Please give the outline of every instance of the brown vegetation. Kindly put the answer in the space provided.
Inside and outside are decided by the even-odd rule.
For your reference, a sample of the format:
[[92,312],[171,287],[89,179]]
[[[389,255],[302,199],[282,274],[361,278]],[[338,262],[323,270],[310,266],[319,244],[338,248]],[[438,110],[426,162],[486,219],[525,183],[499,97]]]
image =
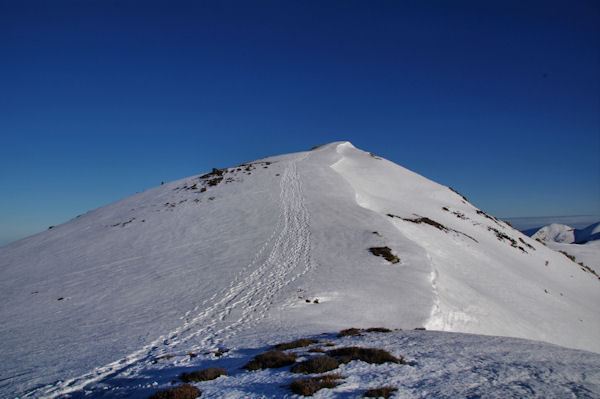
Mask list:
[[408,218],[402,218],[403,220],[418,224],[424,223],[432,226],[442,231],[448,231],[448,228],[447,228],[443,225],[429,218],[425,217],[420,217],[412,219]]
[[312,396],[316,392],[321,389],[326,388],[333,388],[341,384],[337,380],[346,378],[338,374],[329,374],[327,375],[305,379],[301,379],[295,380],[291,383],[290,388],[292,392],[299,395],[308,396]]
[[148,399],[194,399],[201,396],[201,391],[197,388],[189,384],[185,384],[180,386],[157,392],[157,393],[149,397]]
[[324,355],[311,358],[297,364],[291,368],[291,372],[296,373],[310,374],[317,373],[322,373],[333,370],[339,367],[339,361],[329,356]]
[[344,347],[342,348],[335,349],[328,351],[329,355],[339,358],[342,363],[347,363],[353,360],[360,360],[368,363],[379,364],[388,362],[400,364],[404,364],[404,361],[402,357],[398,358],[395,357],[385,350],[372,348],[352,347]]
[[364,331],[369,332],[376,332],[389,333],[393,331],[389,329],[382,327],[370,327],[372,328],[368,328]]
[[377,398],[382,397],[388,399],[392,393],[393,392],[397,391],[397,388],[393,387],[382,387],[380,388],[370,389],[363,394],[363,397],[375,397]]
[[293,354],[289,354],[282,352],[278,350],[272,350],[255,356],[253,360],[245,364],[242,368],[251,371],[267,368],[277,368],[287,366],[292,364],[295,362],[297,355]]
[[359,329],[355,328],[348,328],[350,329],[345,329],[340,331],[337,335],[338,338],[341,337],[352,335],[354,335],[361,336],[360,331]]
[[182,373],[179,378],[181,380],[185,382],[196,382],[212,380],[217,378],[222,375],[227,375],[226,370],[221,368],[214,367],[209,368],[189,373]]
[[369,250],[373,255],[378,256],[384,257],[386,260],[394,264],[399,262],[399,258],[397,256],[393,255],[390,248],[386,246],[387,247],[373,247],[369,248]]
[[281,343],[274,346],[274,349],[282,351],[301,347],[304,347],[321,342],[317,339],[299,339],[297,340],[285,343]]

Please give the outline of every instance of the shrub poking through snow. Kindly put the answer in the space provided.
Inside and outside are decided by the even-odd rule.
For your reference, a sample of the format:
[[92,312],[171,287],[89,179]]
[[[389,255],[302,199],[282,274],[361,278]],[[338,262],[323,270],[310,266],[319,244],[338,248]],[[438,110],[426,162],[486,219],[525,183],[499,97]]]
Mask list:
[[301,347],[304,347],[321,342],[317,339],[299,339],[297,340],[285,343],[281,343],[274,346],[275,349],[278,350],[282,351]]
[[338,374],[330,374],[312,378],[295,380],[291,383],[290,388],[292,392],[299,395],[308,396],[312,396],[316,392],[321,389],[326,388],[333,388],[341,384],[338,380],[346,378]]
[[196,382],[212,380],[217,378],[222,375],[227,375],[226,370],[221,368],[214,367],[209,368],[189,373],[182,373],[179,378],[181,380],[185,382]]
[[291,368],[291,372],[296,373],[311,374],[315,374],[322,373],[333,370],[339,367],[340,362],[336,359],[329,356],[323,355],[325,356],[317,356],[297,364]]
[[419,224],[424,223],[432,226],[442,231],[448,231],[448,228],[447,228],[443,225],[429,218],[425,217],[421,217],[412,219],[408,218],[402,218],[403,220],[417,224]]
[[294,363],[297,357],[297,354],[290,354],[282,352],[278,350],[272,350],[255,356],[253,360],[244,365],[242,368],[251,371],[268,368],[278,368],[290,365]]
[[535,250],[535,247],[534,247],[525,241],[520,237],[519,236],[519,241],[523,244],[529,248],[533,250]]
[[360,360],[368,363],[377,364],[381,364],[389,362],[400,364],[404,364],[404,361],[402,357],[398,358],[395,357],[385,350],[372,348],[350,347],[345,347],[336,349],[328,351],[328,355],[338,358],[343,363],[347,363],[353,360]]
[[399,262],[399,258],[397,256],[393,255],[390,248],[386,246],[387,247],[373,247],[369,248],[369,250],[373,255],[378,256],[384,257],[386,260],[394,264]]
[[340,331],[337,335],[337,337],[342,337],[346,336],[353,335],[361,336],[360,331],[359,329],[355,328],[348,328],[350,329],[345,329]]
[[465,196],[461,194],[456,190],[451,187],[448,187],[451,191],[460,196],[464,201],[468,201],[466,197]]
[[387,328],[381,327],[373,327],[365,330],[367,332],[376,332],[389,333],[393,331]]
[[573,262],[575,262],[575,256],[569,254],[565,251],[561,250],[559,251],[557,251],[561,253],[568,258]]
[[148,399],[194,399],[201,396],[201,391],[197,388],[189,384],[185,384],[180,386],[157,392],[157,393],[149,397]]
[[363,394],[363,397],[373,397],[378,398],[382,397],[388,399],[393,392],[397,391],[397,388],[393,387],[382,387],[380,388],[370,389]]

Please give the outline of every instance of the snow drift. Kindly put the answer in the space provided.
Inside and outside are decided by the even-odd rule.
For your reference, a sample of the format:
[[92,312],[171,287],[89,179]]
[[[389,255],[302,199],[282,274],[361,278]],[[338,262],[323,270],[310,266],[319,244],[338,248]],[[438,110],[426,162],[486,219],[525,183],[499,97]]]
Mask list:
[[[80,390],[94,382],[125,373],[164,354],[210,351],[224,346],[255,347],[270,341],[350,327],[384,326],[407,329],[422,327],[437,330],[526,338],[600,353],[600,281],[575,263],[473,206],[461,195],[393,163],[355,148],[350,142],[336,142],[305,152],[271,157],[161,185],[90,212],[53,229],[0,248],[1,332],[0,394],[52,397]],[[373,247],[398,259],[393,263],[373,253]]]

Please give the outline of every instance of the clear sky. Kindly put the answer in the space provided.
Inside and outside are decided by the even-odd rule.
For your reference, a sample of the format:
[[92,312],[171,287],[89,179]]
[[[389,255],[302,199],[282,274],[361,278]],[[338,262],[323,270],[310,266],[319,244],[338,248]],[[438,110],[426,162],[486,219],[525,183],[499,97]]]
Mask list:
[[596,1],[336,1],[119,1],[30,1],[0,0],[0,245],[66,221],[89,210],[168,181],[270,155],[305,150],[322,143],[345,140],[462,192],[477,206],[499,217],[600,214],[600,2]]

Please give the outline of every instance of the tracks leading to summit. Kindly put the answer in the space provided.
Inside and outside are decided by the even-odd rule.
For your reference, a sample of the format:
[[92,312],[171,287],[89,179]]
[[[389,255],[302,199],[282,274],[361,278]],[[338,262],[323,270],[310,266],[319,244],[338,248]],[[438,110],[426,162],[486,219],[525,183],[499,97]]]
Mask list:
[[242,268],[224,291],[217,292],[188,314],[184,324],[167,334],[163,335],[136,351],[116,361],[97,368],[81,376],[39,388],[28,393],[24,397],[43,397],[52,398],[80,390],[92,383],[106,382],[110,385],[110,379],[123,376],[132,377],[149,361],[161,354],[177,352],[185,345],[186,350],[192,350],[213,348],[228,339],[253,326],[266,317],[274,305],[273,300],[281,290],[311,269],[309,215],[304,199],[301,180],[296,166],[308,157],[310,153],[304,153],[288,161],[280,179],[279,216],[277,224],[272,234],[256,252],[251,262]]

